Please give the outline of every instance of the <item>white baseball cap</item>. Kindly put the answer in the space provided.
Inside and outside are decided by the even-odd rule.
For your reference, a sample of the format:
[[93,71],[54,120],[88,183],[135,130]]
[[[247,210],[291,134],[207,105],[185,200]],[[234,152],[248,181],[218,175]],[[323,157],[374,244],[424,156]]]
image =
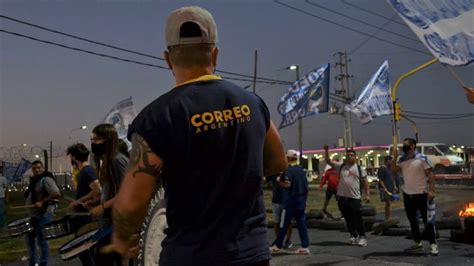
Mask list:
[[286,153],[286,156],[290,158],[298,158],[299,156],[299,152],[295,150],[290,150],[292,149],[288,150]]
[[[217,26],[211,13],[205,9],[197,6],[190,6],[188,7],[183,7],[173,11],[168,17],[166,27],[166,43],[168,47],[177,45],[196,44],[217,44]],[[182,31],[183,26],[188,27],[188,33]],[[193,33],[189,37],[189,32]],[[195,34],[200,31],[200,34]]]

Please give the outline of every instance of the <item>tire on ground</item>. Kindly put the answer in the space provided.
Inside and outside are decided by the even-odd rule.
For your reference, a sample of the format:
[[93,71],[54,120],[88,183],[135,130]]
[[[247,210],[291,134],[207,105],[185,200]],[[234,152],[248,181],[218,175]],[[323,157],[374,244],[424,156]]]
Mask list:
[[320,229],[327,230],[341,230],[346,228],[346,226],[345,221],[341,220],[334,220],[322,219],[324,220],[320,220]]
[[320,228],[321,223],[321,219],[311,219],[307,220],[307,228]]
[[323,219],[324,217],[323,211],[319,210],[312,209],[310,210],[306,213],[306,218],[307,220],[316,219]]
[[406,227],[392,227],[383,230],[382,235],[389,236],[405,236],[407,235],[407,231],[411,230],[410,229]]
[[374,224],[372,228],[374,234],[379,234],[383,232],[383,230],[396,226],[400,222],[399,220],[394,218],[395,219],[392,219],[377,223]]
[[363,217],[364,230],[367,232],[372,231],[374,223],[376,222],[376,220],[375,216],[363,216],[362,219]]
[[466,243],[467,238],[465,234],[464,230],[455,229],[451,229],[450,232],[450,241],[455,242],[462,243]]
[[438,220],[436,220],[436,229],[442,230],[449,229],[460,229],[461,227],[461,222],[459,218],[460,217],[443,217]]
[[375,206],[369,205],[363,205],[361,208],[362,217],[363,216],[374,216],[376,215],[376,211]]

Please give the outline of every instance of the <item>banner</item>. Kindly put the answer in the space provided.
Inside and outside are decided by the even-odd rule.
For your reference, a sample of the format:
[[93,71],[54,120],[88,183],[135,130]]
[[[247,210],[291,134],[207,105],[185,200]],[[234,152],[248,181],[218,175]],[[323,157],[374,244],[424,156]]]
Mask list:
[[9,182],[13,182],[17,181],[15,176],[17,168],[18,168],[19,164],[20,163],[14,163],[2,161],[3,169],[3,175],[7,180]]
[[279,128],[282,128],[292,124],[300,117],[302,118],[320,113],[327,112],[329,104],[329,64],[326,64],[308,73],[301,79],[295,82],[281,98],[278,107],[278,112],[283,116]]
[[130,149],[132,144],[127,140],[128,127],[132,122],[136,115],[135,109],[133,105],[132,98],[129,98],[121,101],[114,106],[104,118],[103,123],[113,124],[116,129],[119,138],[125,141]]
[[22,158],[15,172],[15,177],[14,175],[15,180],[19,180],[31,167],[32,166],[31,162],[23,158]]
[[388,61],[385,61],[375,74],[371,78],[358,98],[348,105],[345,106],[345,110],[354,113],[358,118],[362,124],[366,124],[372,121],[376,117],[384,115],[388,115],[392,113],[392,104],[391,91],[389,77],[389,70]]
[[474,1],[469,0],[388,0],[388,2],[409,26],[434,56],[438,58],[440,62],[453,66],[460,66],[470,64],[474,59]]

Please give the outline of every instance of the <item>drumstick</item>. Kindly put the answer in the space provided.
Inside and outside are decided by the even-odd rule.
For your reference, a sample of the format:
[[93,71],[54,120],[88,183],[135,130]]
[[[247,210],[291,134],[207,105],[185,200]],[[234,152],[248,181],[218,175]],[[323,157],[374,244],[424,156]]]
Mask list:
[[20,206],[12,206],[9,208],[13,209],[28,208],[32,208],[36,205],[22,205]]
[[86,212],[69,212],[71,213],[66,213],[67,215],[76,216],[90,216],[90,214]]

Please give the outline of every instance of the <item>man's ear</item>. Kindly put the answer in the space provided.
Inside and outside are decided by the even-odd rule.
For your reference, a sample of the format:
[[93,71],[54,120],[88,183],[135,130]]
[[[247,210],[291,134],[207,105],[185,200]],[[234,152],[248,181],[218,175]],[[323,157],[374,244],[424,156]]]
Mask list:
[[169,68],[172,69],[172,63],[171,65],[170,55],[168,51],[164,51],[163,54],[166,62]]
[[212,64],[215,69],[217,65],[217,63],[219,51],[218,47],[214,47],[212,50],[211,58],[212,60]]

